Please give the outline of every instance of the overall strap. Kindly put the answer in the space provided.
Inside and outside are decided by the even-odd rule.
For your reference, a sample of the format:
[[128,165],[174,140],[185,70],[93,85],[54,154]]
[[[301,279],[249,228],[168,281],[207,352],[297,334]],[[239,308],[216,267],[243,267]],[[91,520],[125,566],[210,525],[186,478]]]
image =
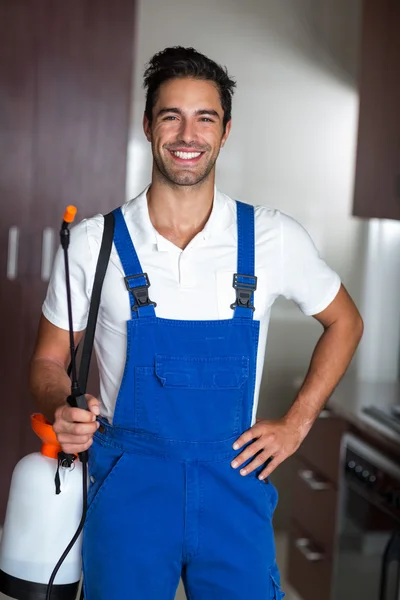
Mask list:
[[234,318],[242,318],[253,319],[254,306],[253,305],[254,292],[257,286],[257,279],[254,274],[255,266],[255,239],[254,206],[237,201],[237,220],[238,242],[238,250],[237,273],[234,274],[233,282],[233,286],[236,291],[236,302],[230,306],[234,311]]
[[115,220],[114,239],[114,243],[123,267],[125,275],[125,284],[127,289],[131,295],[131,306],[132,318],[151,317],[155,317],[155,313],[154,308],[157,304],[150,300],[148,290],[150,286],[150,282],[147,273],[143,273],[141,265],[120,207],[113,211]]
[[113,212],[111,212],[104,216],[104,227],[101,245],[97,264],[95,274],[88,318],[80,364],[78,380],[81,393],[86,393],[89,372],[92,353],[97,320],[100,304],[102,287],[108,266],[113,241],[115,221]]

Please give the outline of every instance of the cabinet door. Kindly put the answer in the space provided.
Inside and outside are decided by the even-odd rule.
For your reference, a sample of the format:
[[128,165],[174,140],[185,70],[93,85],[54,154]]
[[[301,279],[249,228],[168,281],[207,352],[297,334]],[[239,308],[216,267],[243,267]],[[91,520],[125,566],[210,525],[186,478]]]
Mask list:
[[288,580],[290,584],[300,596],[304,600],[330,600],[331,594],[332,570],[332,563],[325,553],[323,548],[318,546],[305,530],[298,526],[295,522],[291,522],[289,533],[288,564]]
[[324,478],[336,485],[339,475],[339,458],[341,437],[348,427],[346,422],[336,415],[329,409],[325,409],[321,413],[319,417],[304,440],[298,451],[298,457],[304,460],[313,469]]
[[324,409],[293,459],[296,466],[296,473],[293,479],[290,536],[288,559],[288,581],[303,600],[329,600],[330,594],[332,570],[332,557],[334,553],[334,544],[335,526],[338,496],[337,489],[339,473],[340,445],[342,436],[348,427],[347,423],[333,413],[328,409]]
[[396,0],[364,0],[363,38],[361,55],[359,127],[353,214],[360,217],[400,219],[400,79],[399,75],[400,53],[400,2]]
[[35,77],[35,53],[34,34],[30,19],[29,0],[15,0],[0,3],[0,129],[1,133],[0,158],[0,298],[2,347],[0,361],[2,412],[0,483],[0,520],[4,513],[12,471],[19,457],[23,422],[30,417],[25,414],[22,400],[27,394],[27,364],[25,351],[26,335],[23,325],[25,316],[24,289],[27,273],[29,251],[28,224],[27,218],[32,197],[33,171],[33,152]]
[[324,549],[325,555],[331,558],[333,553],[337,504],[338,498],[338,494],[333,483],[323,476],[321,476],[306,463],[296,456],[295,461],[296,471],[293,482],[292,495],[296,500],[292,505],[292,509],[291,518],[302,526],[308,533],[316,544]]

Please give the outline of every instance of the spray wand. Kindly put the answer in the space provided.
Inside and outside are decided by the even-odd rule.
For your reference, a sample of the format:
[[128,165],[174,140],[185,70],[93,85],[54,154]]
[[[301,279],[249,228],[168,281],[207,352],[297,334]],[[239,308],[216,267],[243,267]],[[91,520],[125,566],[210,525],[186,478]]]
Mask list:
[[[69,329],[71,365],[71,393],[67,400],[70,406],[88,410],[87,399],[80,389],[77,375],[76,358],[76,351],[74,339],[72,311],[72,304],[70,280],[69,269],[68,250],[70,241],[70,233],[69,226],[73,223],[77,210],[75,206],[69,205],[65,211],[60,232],[60,240],[64,255],[65,275],[67,298]],[[77,530],[74,536],[58,562],[50,578],[47,590],[46,600],[50,600],[53,586],[55,578],[62,564],[79,537],[82,531],[86,517],[87,507],[87,473],[88,451],[79,453],[79,458],[82,463],[83,485],[83,512],[81,520]]]
[[[76,363],[76,351],[73,330],[72,305],[70,281],[69,268],[68,251],[70,240],[70,233],[69,226],[74,220],[77,210],[75,206],[69,205],[65,212],[60,232],[60,239],[64,254],[65,273],[66,283],[69,329],[71,364],[71,394],[67,400],[71,406],[83,409],[88,411],[88,407],[85,395],[80,390],[78,381]],[[87,462],[87,451],[79,454],[81,462]]]

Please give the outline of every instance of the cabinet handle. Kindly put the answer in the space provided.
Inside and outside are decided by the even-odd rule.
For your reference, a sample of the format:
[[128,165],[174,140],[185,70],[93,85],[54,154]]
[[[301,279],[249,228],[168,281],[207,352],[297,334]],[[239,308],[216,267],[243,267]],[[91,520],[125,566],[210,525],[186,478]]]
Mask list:
[[300,469],[298,472],[299,477],[308,485],[308,487],[314,491],[322,491],[327,490],[331,488],[330,482],[323,481],[318,479],[313,471],[305,469]]
[[52,269],[54,256],[54,249],[55,233],[54,229],[50,228],[45,228],[43,232],[42,239],[42,249],[41,272],[41,279],[45,282],[49,281]]
[[305,557],[307,561],[312,562],[316,562],[324,560],[324,555],[322,552],[310,549],[311,543],[310,539],[304,538],[299,538],[294,541],[295,546],[301,553]]
[[330,409],[326,408],[322,410],[319,415],[318,418],[323,419],[327,419],[332,417],[332,413]]
[[18,259],[19,243],[20,231],[18,226],[14,226],[9,229],[8,244],[7,267],[7,278],[10,280],[16,280],[18,273]]

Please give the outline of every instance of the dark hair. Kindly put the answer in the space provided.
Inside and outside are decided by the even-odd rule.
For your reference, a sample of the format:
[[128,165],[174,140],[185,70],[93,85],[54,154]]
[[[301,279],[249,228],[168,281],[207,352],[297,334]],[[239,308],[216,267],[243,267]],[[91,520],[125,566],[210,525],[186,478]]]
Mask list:
[[144,74],[144,87],[147,91],[145,113],[150,122],[152,121],[152,110],[157,100],[158,91],[161,85],[168,80],[182,78],[191,78],[211,81],[215,83],[219,91],[221,103],[224,113],[223,123],[224,129],[231,118],[232,104],[232,98],[236,84],[234,80],[229,77],[226,67],[221,66],[193,48],[185,48],[181,46],[167,48],[153,56],[146,67]]

